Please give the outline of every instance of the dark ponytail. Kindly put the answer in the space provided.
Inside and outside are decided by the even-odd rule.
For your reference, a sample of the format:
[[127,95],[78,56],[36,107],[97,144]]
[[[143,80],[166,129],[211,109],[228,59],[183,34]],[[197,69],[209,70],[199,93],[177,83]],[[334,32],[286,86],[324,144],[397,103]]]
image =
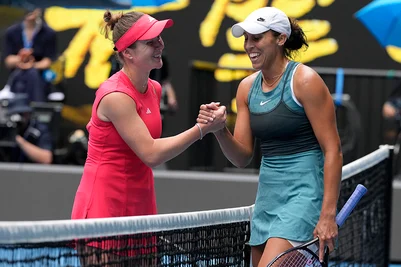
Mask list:
[[[294,58],[294,53],[295,55],[297,51],[303,47],[305,47],[305,51],[307,49],[309,45],[308,45],[306,36],[304,32],[295,19],[293,19],[289,18],[290,23],[291,27],[291,34],[288,38],[284,44],[284,55],[288,58]],[[276,37],[277,36],[281,35],[280,34],[275,32]]]

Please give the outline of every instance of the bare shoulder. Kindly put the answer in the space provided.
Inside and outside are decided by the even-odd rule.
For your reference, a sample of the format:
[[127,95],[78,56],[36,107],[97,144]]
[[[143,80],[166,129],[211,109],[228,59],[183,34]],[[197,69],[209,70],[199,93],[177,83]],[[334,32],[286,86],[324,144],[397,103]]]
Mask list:
[[240,82],[240,87],[241,85],[244,86],[248,86],[250,87],[256,78],[259,73],[259,71],[258,71],[256,72],[255,72],[251,74],[246,77]]
[[243,95],[247,95],[251,87],[257,76],[259,72],[258,70],[257,72],[253,73],[250,75],[246,77],[242,80],[241,81],[238,87],[238,93]]
[[102,98],[101,102],[103,102],[108,105],[122,106],[123,104],[130,103],[134,103],[133,99],[128,95],[126,93],[120,92],[116,91],[118,92],[112,92],[107,94]]
[[317,82],[322,80],[320,76],[315,70],[310,67],[300,63],[296,70],[295,74],[294,75],[294,83],[297,85],[301,85],[309,83]]
[[315,92],[321,90],[328,90],[323,80],[320,76],[315,70],[310,67],[300,63],[295,72],[294,77],[294,89],[296,94],[310,93]]
[[105,117],[109,120],[113,120],[114,117],[121,115],[125,113],[129,113],[136,112],[136,103],[131,97],[124,93],[120,92],[113,92],[104,96],[100,102],[98,109],[98,113],[101,117]]

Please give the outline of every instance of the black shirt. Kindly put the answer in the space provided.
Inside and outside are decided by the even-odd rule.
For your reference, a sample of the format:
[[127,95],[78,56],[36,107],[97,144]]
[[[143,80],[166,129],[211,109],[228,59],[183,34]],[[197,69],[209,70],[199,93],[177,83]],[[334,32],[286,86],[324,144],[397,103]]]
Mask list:
[[[49,58],[52,60],[56,60],[56,35],[55,31],[48,26],[44,22],[39,30],[34,36],[32,42],[33,55],[36,61],[40,61],[44,58]],[[4,41],[3,53],[3,60],[10,55],[17,55],[21,49],[25,47],[24,45],[23,28],[24,28],[23,23],[19,23],[11,26],[6,30]]]
[[[31,121],[30,126],[23,132],[22,136],[25,140],[38,147],[47,150],[52,151],[52,140],[50,132],[48,127],[46,124],[35,122],[37,121]],[[17,146],[12,149],[11,156],[11,162],[28,163],[33,163],[23,151]]]

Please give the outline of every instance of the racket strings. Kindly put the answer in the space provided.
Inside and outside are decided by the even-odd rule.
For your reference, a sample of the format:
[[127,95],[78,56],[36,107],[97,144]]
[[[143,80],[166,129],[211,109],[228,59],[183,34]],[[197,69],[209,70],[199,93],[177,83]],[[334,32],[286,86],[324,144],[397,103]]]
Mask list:
[[316,267],[320,267],[322,266],[318,258],[313,254],[307,250],[301,249],[297,250],[294,250],[283,255],[274,261],[271,266],[274,267],[282,267],[299,266]]

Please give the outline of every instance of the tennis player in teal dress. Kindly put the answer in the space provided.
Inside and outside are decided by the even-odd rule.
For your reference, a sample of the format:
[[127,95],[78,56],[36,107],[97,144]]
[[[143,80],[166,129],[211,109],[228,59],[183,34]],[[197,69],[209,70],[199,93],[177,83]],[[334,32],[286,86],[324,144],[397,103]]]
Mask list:
[[[275,256],[289,248],[318,236],[321,241],[319,255],[323,260],[323,249],[326,244],[332,250],[338,230],[335,220],[337,204],[341,180],[342,156],[340,141],[337,130],[333,101],[326,85],[315,71],[304,65],[290,60],[292,52],[308,46],[302,29],[294,21],[290,20],[281,10],[271,7],[264,7],[253,12],[242,22],[235,24],[232,28],[232,34],[236,37],[244,37],[244,48],[250,59],[255,72],[241,81],[236,95],[237,113],[234,135],[226,128],[214,133],[225,156],[237,167],[245,167],[252,161],[255,137],[259,139],[261,144],[262,158],[260,166],[259,183],[251,225],[250,245],[252,246],[252,266],[266,266]],[[201,106],[198,118],[198,123],[207,123],[218,106],[215,102]]]

